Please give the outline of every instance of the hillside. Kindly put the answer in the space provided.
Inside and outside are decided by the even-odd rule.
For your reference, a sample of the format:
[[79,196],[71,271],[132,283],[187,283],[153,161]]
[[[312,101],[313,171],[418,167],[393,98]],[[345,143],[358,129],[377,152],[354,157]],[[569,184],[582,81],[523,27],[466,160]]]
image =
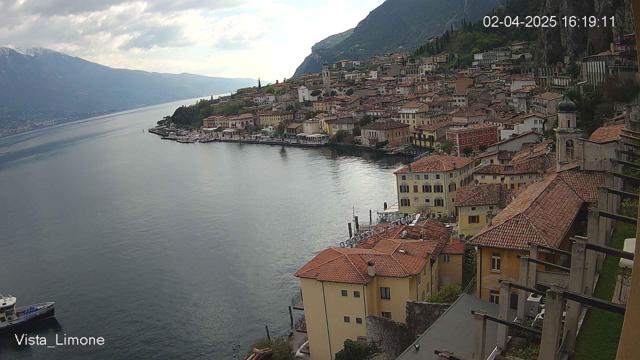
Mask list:
[[182,99],[230,92],[242,87],[253,85],[255,81],[248,79],[215,78],[188,74],[168,74],[112,68],[46,49],[33,49],[21,52],[8,48],[0,48],[0,130],[33,127],[34,123],[53,120],[60,122],[70,120]]
[[471,20],[476,20],[489,13],[501,0],[387,0],[372,12],[353,29],[341,34],[334,35],[318,43],[312,48],[312,52],[296,70],[295,76],[307,73],[320,71],[323,62],[334,62],[344,58],[358,60],[364,60],[373,55],[402,50],[411,50],[421,45],[430,37],[441,33],[454,24],[464,19]]

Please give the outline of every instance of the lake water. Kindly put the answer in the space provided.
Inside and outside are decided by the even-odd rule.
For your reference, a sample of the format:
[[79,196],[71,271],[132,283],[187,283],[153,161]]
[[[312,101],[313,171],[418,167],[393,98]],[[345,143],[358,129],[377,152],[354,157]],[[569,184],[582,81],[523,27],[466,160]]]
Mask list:
[[16,296],[20,305],[56,300],[56,322],[44,322],[32,333],[47,336],[51,344],[55,332],[72,336],[103,336],[106,340],[105,347],[71,348],[17,347],[12,337],[0,339],[0,359],[234,359],[234,348],[245,351],[270,328],[272,334],[284,334],[289,328],[288,305],[298,283],[292,273],[318,251],[345,239],[354,208],[362,223],[368,222],[368,209],[380,209],[384,201],[394,203],[395,193],[393,170],[400,165],[398,159],[384,159],[365,154],[340,154],[330,149],[305,149],[220,143],[184,144],[169,142],[144,131],[183,102],[176,102],[0,139],[0,292]]

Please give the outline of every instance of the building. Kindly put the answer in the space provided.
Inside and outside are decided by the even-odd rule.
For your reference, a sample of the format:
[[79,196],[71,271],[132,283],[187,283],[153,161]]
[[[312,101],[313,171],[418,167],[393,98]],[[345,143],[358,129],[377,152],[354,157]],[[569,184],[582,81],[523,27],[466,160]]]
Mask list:
[[[476,260],[477,270],[476,295],[482,299],[497,303],[499,296],[499,285],[501,280],[518,281],[520,265],[519,256],[527,255],[531,244],[563,249],[569,248],[569,238],[575,234],[580,221],[586,219],[587,204],[597,202],[597,188],[606,184],[608,176],[603,173],[571,170],[553,174],[543,180],[530,185],[516,196],[506,208],[493,217],[491,224],[479,232],[468,243],[477,248]],[[512,305],[518,301],[515,291],[511,298]],[[540,258],[544,260],[553,261],[543,253]]]
[[514,136],[520,135],[532,132],[539,134],[543,134],[547,128],[547,119],[545,115],[538,113],[528,113],[517,117],[513,120],[518,121],[509,129],[505,128],[500,131],[500,140],[506,140]]
[[487,164],[476,167],[473,171],[473,183],[478,185],[493,184],[498,184],[506,189],[510,189],[512,190],[519,189],[535,181],[542,179],[545,172],[537,168],[527,167],[522,168],[509,164],[510,165],[494,164]]
[[457,197],[455,202],[458,231],[459,236],[462,238],[474,235],[491,223],[492,218],[508,205],[512,198],[512,192],[504,187],[500,184],[484,184],[482,185],[471,185],[463,187],[458,191]]
[[351,117],[345,117],[341,118],[335,118],[327,119],[323,121],[324,126],[323,131],[330,135],[335,135],[339,131],[345,131],[352,135],[358,122],[357,120]]
[[270,111],[266,111],[258,113],[258,125],[263,128],[271,126],[275,127],[281,124],[287,124],[294,119],[294,115],[292,112]]
[[330,99],[318,100],[313,102],[312,105],[313,110],[317,112],[335,113],[337,104],[335,99],[329,98]]
[[298,89],[298,101],[301,103],[308,102],[306,101],[311,101],[311,98],[309,89],[305,86],[299,86]]
[[364,126],[361,130],[362,144],[374,146],[380,143],[386,142],[388,146],[395,147],[402,145],[407,144],[409,139],[409,125],[390,120],[383,121],[377,121]]
[[[312,360],[331,360],[338,351],[342,350],[344,341],[348,339],[356,340],[367,336],[366,316],[382,316],[404,324],[406,317],[406,301],[424,301],[440,287],[440,276],[449,277],[450,282],[461,281],[461,267],[463,245],[458,242],[448,242],[449,230],[441,223],[428,219],[415,225],[400,226],[377,229],[375,235],[354,248],[330,248],[321,252],[299,269],[294,275],[299,278],[311,355]],[[450,274],[445,270],[443,275],[440,266],[446,267],[455,260],[460,267]]]
[[394,174],[396,175],[399,210],[402,213],[415,213],[424,211],[433,216],[452,216],[456,210],[454,204],[457,189],[470,183],[472,179],[473,159],[469,158],[444,155],[433,155],[424,157],[412,163],[397,170]]
[[559,167],[568,163],[570,163],[582,158],[582,154],[577,152],[577,142],[582,136],[582,131],[577,128],[577,118],[576,113],[577,109],[575,103],[571,101],[567,96],[558,105],[558,128],[555,129],[556,135],[556,148],[557,162]]
[[303,122],[303,133],[308,134],[317,134],[322,133],[322,128],[319,119],[315,118],[313,118],[307,120]]
[[483,150],[498,141],[498,130],[497,126],[488,124],[477,124],[467,127],[450,128],[450,129],[446,131],[446,139],[452,141],[454,144],[454,151],[460,155],[469,149],[472,151],[476,151]]
[[504,151],[515,152],[519,151],[527,144],[536,143],[540,141],[542,137],[539,133],[533,132],[526,132],[509,138],[496,143],[486,148],[486,152],[500,151]]

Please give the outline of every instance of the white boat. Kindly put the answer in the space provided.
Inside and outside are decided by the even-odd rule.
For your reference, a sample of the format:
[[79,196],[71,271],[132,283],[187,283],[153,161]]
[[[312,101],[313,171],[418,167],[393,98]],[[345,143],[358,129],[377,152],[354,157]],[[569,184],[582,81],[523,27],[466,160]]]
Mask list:
[[16,297],[10,295],[8,296],[4,296],[0,294],[0,333],[5,333],[21,329],[37,321],[47,319],[55,316],[55,302],[50,302],[36,304],[24,307],[20,307],[16,308]]

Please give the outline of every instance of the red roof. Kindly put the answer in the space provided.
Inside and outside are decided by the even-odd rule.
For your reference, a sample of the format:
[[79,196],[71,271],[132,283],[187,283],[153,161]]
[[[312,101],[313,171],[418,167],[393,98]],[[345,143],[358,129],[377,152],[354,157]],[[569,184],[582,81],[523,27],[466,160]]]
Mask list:
[[521,250],[527,250],[530,242],[546,246],[557,247],[566,237],[583,205],[597,200],[597,188],[606,184],[605,174],[593,172],[581,172],[572,170],[554,174],[541,181],[532,184],[523,191],[503,210],[492,220],[492,224],[484,229],[471,240],[470,244],[480,246]]
[[400,174],[412,172],[420,173],[435,172],[445,172],[455,170],[466,166],[473,162],[473,158],[451,156],[447,155],[433,155],[424,157],[414,162],[407,166],[405,166],[396,171],[395,174]]
[[605,143],[617,141],[620,139],[620,136],[625,126],[624,124],[613,124],[615,125],[604,126],[599,128],[592,133],[589,139],[590,141],[598,143]]

